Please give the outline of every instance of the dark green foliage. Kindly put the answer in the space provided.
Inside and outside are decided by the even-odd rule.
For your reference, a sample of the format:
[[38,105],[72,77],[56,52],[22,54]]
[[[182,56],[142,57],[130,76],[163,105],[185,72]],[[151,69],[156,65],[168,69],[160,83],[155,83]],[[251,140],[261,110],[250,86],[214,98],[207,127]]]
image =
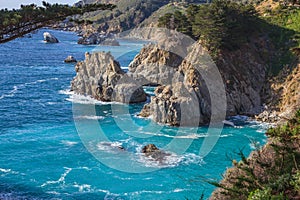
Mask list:
[[212,52],[222,49],[235,50],[244,42],[246,42],[249,36],[253,35],[253,32],[258,31],[255,10],[251,5],[246,5],[226,0],[216,0],[209,4],[204,4],[199,6],[195,5],[191,5],[187,8],[185,17],[179,12],[172,14],[167,14],[159,19],[159,26],[178,30],[194,38],[201,40],[204,46],[205,46]]
[[296,114],[294,118],[290,120],[287,124],[276,128],[272,128],[268,130],[267,135],[272,139],[269,145],[262,150],[257,150],[255,156],[249,159],[248,160],[240,150],[239,154],[241,161],[235,164],[234,172],[230,176],[226,178],[226,183],[218,184],[220,183],[214,183],[212,184],[223,189],[223,194],[230,197],[232,199],[240,199],[257,200],[264,199],[269,200],[273,199],[279,200],[296,198],[300,193],[300,173],[299,169],[300,165],[300,143],[299,145],[300,137],[300,109]]
[[21,5],[21,8],[16,10],[17,9],[10,10],[4,9],[0,10],[0,43],[6,42],[21,36],[39,28],[64,19],[68,16],[71,16],[77,14],[84,14],[82,13],[98,10],[109,9],[113,9],[115,6],[108,4],[109,5],[99,4],[91,4],[81,7],[73,7],[66,5],[54,4],[50,4],[43,1],[43,7],[39,7],[34,4],[28,5]]
[[184,34],[191,35],[191,30],[192,32],[191,26],[186,16],[181,12],[177,10],[173,13],[168,13],[159,19],[159,23],[158,26],[170,29],[175,30]]

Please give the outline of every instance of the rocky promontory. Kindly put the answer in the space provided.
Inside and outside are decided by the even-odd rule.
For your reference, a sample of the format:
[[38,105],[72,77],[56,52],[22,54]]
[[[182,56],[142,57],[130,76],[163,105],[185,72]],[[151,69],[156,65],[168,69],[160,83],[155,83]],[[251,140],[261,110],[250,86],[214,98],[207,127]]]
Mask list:
[[101,53],[94,53],[92,54],[86,53],[85,57],[85,61],[77,63],[75,68],[77,73],[71,84],[71,90],[78,94],[89,96],[99,100],[108,102],[113,101],[124,103],[133,103],[142,102],[146,101],[146,95],[142,87],[136,84],[133,79],[126,75],[124,71],[120,68],[120,64],[114,60],[113,56],[109,53],[99,52]]
[[[205,65],[200,65],[198,60],[199,52],[204,50],[198,45],[194,46],[186,58],[182,59],[177,55],[160,49],[154,45],[150,45],[141,50],[140,54],[136,56],[129,69],[133,77],[145,83],[147,82],[152,84],[163,85],[155,90],[155,96],[151,98],[151,102],[145,106],[143,111],[141,112],[141,116],[152,116],[153,121],[175,125],[180,125],[180,122],[186,125],[205,124],[209,122],[211,113],[211,105],[210,92],[202,73],[206,73]],[[217,68],[221,75],[226,93],[227,103],[227,116],[242,114],[253,116],[261,112],[263,101],[262,92],[267,78],[266,71],[267,67],[262,59],[259,55],[260,50],[249,45],[235,52],[223,52],[223,56],[217,61]],[[183,118],[184,113],[181,110],[190,113]],[[243,50],[249,52],[250,47],[251,53],[243,54]],[[197,118],[198,123],[194,122]]]

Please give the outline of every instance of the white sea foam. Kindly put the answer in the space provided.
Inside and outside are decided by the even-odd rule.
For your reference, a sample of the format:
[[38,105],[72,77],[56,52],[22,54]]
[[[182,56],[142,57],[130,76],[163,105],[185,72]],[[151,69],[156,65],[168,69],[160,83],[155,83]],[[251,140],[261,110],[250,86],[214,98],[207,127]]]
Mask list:
[[61,141],[61,143],[69,147],[71,147],[79,143],[77,142],[70,141],[66,140],[62,140],[64,141]]
[[[142,134],[155,136],[162,137],[170,138],[183,139],[196,139],[208,137],[208,135],[196,134],[179,135],[174,135],[176,136],[165,134],[159,133],[155,133],[143,131],[140,130],[139,133]],[[124,131],[125,133],[127,132],[125,131]]]
[[105,118],[106,117],[100,116],[91,116],[85,115],[87,116],[76,116],[75,119],[81,119],[96,120],[101,120]]
[[91,185],[85,184],[80,185],[76,183],[73,185],[75,188],[78,188],[78,191],[81,192],[90,192],[91,190]]
[[26,83],[13,86],[13,89],[7,93],[0,96],[0,100],[8,97],[14,97],[15,93],[19,90],[25,88],[26,86],[33,85],[44,82],[52,80],[58,80],[58,78],[50,78],[48,79],[44,79],[38,80],[31,82]]
[[42,184],[41,187],[44,187],[48,185],[55,184],[65,183],[65,179],[68,174],[72,171],[72,168],[69,168],[65,167],[66,170],[65,171],[60,177],[58,180],[54,181],[47,181],[47,182]]
[[97,146],[98,150],[110,152],[115,152],[117,150],[121,150],[123,143],[119,142],[101,142],[97,144]]
[[6,169],[0,168],[0,172],[7,173],[11,172],[11,169]]
[[186,153],[182,155],[178,155],[172,152],[165,151],[162,159],[156,160],[158,159],[153,159],[152,157],[148,157],[141,153],[138,153],[139,157],[138,160],[139,162],[144,164],[146,167],[159,168],[170,168],[175,167],[181,165],[185,165],[196,164],[200,165],[203,164],[203,159],[198,155],[191,153]]
[[79,104],[94,105],[104,105],[117,104],[121,104],[123,103],[115,102],[105,102],[97,100],[89,96],[87,96],[76,94],[73,92],[69,90],[60,90],[59,93],[60,94],[68,95],[69,97],[65,99],[70,102]]

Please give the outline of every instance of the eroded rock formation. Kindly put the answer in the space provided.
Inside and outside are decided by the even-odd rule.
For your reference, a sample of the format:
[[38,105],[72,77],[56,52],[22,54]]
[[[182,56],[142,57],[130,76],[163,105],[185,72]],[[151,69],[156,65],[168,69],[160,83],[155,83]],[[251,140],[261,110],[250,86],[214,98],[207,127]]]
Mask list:
[[92,54],[86,53],[84,62],[79,62],[75,67],[77,74],[73,80],[71,86],[71,90],[79,94],[90,96],[96,99],[103,101],[113,101],[125,103],[133,103],[142,102],[146,101],[146,95],[143,89],[139,85],[135,84],[134,80],[125,74],[120,67],[120,64],[116,61],[110,53],[103,53],[94,53]]

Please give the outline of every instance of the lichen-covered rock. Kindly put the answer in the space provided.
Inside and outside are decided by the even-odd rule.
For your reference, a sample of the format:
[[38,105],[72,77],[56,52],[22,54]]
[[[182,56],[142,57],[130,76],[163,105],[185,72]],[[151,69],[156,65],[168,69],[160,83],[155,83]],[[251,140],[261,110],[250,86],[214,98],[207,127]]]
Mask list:
[[48,32],[46,32],[43,34],[44,40],[45,42],[50,43],[59,43],[58,39],[53,35]]
[[71,86],[71,90],[79,94],[90,96],[96,99],[103,101],[115,101],[123,103],[133,103],[142,102],[146,101],[146,95],[143,89],[139,85],[135,84],[134,80],[125,74],[120,67],[120,64],[116,61],[110,53],[103,53],[94,53],[92,54],[86,53],[84,62],[79,62],[75,67],[77,74],[73,80]]

